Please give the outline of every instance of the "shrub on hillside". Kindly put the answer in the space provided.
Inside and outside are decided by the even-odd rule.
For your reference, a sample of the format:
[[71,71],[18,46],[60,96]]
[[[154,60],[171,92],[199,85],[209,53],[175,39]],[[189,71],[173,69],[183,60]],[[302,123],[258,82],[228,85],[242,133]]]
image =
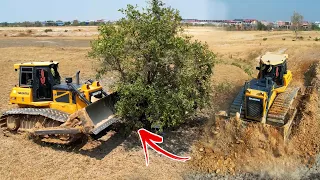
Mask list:
[[303,36],[299,36],[298,38],[297,36],[297,39],[302,40],[305,38]]
[[54,31],[51,29],[45,29],[44,31],[45,33],[52,32]]

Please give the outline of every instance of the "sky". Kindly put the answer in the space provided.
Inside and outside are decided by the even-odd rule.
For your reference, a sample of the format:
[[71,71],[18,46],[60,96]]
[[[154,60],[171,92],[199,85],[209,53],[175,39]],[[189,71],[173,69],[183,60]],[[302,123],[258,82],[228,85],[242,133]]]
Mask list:
[[[320,21],[320,17],[319,13],[320,7],[320,0],[163,0],[167,5],[179,10],[182,18],[187,19],[242,19],[246,18],[271,21],[282,20],[289,20],[294,11],[296,11],[303,15],[305,20],[310,21]],[[147,4],[145,0],[62,0],[49,1],[37,0],[1,0],[0,22],[10,22],[56,20],[71,21],[75,19],[82,20],[95,20],[99,19],[116,20],[122,17],[122,14],[117,9],[125,8],[127,4],[137,5],[144,8]]]

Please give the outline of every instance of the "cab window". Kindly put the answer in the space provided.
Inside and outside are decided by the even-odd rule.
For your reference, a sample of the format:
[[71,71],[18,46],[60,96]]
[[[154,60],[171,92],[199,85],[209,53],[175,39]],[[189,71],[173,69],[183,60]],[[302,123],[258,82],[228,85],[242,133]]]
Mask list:
[[20,80],[20,86],[23,87],[30,87],[32,86],[33,76],[33,68],[31,67],[21,67]]

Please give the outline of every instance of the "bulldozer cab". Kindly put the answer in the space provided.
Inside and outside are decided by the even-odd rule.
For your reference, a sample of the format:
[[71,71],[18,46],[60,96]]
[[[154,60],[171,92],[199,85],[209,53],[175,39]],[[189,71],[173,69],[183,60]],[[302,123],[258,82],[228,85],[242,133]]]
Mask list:
[[76,83],[72,83],[72,78],[66,78],[65,83],[61,83],[61,78],[58,69],[58,62],[49,61],[51,62],[37,62],[14,64],[15,71],[19,71],[19,86],[16,86],[12,91],[10,95],[10,103],[28,106],[48,107],[60,110],[68,113],[72,113],[79,109],[83,108],[96,101],[107,95],[102,89],[102,87],[98,81],[91,81],[84,84],[80,84],[79,76],[80,72],[79,70],[76,75],[77,79]]
[[45,101],[53,101],[52,88],[55,85],[60,84],[60,78],[61,80],[58,70],[58,63],[56,62],[38,62],[36,63],[27,63],[15,64],[14,66],[16,71],[20,70],[19,71],[19,87],[24,88],[28,88],[32,89],[32,97],[34,102]]
[[260,62],[260,66],[256,68],[260,71],[259,72],[258,79],[261,79],[270,78],[275,82],[277,86],[283,86],[284,84],[284,80],[283,76],[287,73],[287,61],[288,55],[284,54],[270,54],[270,53],[261,57]]

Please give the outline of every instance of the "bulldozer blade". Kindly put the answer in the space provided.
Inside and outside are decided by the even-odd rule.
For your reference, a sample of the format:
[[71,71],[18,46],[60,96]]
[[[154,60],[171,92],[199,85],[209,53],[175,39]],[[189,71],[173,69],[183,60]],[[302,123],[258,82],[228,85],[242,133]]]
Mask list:
[[85,109],[88,115],[94,126],[94,128],[91,132],[96,135],[114,123],[119,121],[120,119],[115,117],[115,109],[114,107],[117,95],[115,94],[111,94],[87,106]]

